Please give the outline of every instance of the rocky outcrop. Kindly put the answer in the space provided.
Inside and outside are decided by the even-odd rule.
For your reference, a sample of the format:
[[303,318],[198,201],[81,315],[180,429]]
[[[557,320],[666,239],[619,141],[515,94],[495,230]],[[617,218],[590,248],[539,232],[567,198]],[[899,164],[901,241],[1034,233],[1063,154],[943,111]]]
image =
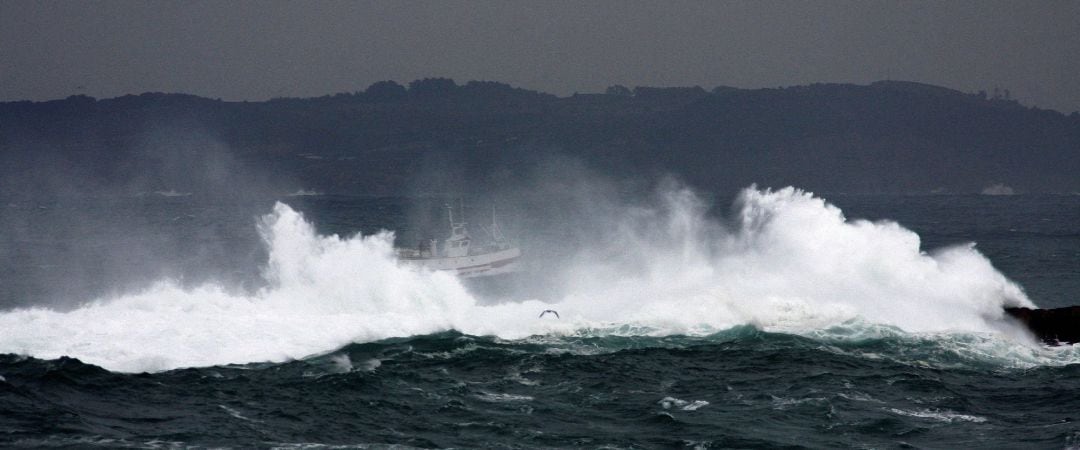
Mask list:
[[1036,309],[1020,307],[1013,307],[1005,308],[1005,312],[1022,323],[1038,338],[1047,344],[1054,345],[1080,343],[1080,305],[1060,308],[1050,309]]

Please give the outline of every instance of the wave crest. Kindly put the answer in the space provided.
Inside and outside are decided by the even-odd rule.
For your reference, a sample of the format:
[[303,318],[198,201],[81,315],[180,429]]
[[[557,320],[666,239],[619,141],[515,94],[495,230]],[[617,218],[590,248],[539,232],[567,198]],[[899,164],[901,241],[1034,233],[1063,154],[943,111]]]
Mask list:
[[567,260],[551,263],[563,296],[557,301],[562,320],[537,320],[537,312],[553,307],[539,300],[515,298],[493,305],[481,305],[453,275],[431,272],[400,264],[393,255],[393,232],[349,236],[319,235],[303,215],[280,203],[257,226],[270,255],[262,273],[269,285],[253,294],[236,295],[215,284],[184,290],[165,280],[138,294],[98,300],[67,313],[37,308],[0,313],[0,352],[28,354],[41,358],[70,356],[117,371],[144,371],[258,361],[283,361],[335,349],[349,343],[456,330],[469,334],[516,339],[538,334],[571,335],[581,330],[633,330],[650,335],[705,335],[747,323],[766,331],[808,334],[854,320],[894,327],[908,332],[1020,334],[1001,320],[1003,305],[1032,306],[1020,288],[1001,274],[970,244],[928,252],[921,251],[919,236],[891,221],[847,220],[839,209],[807,192],[792,188],[773,190],[745,189],[737,200],[730,224],[709,218],[704,203],[687,188],[666,190],[652,207],[620,208],[608,227],[611,233]]

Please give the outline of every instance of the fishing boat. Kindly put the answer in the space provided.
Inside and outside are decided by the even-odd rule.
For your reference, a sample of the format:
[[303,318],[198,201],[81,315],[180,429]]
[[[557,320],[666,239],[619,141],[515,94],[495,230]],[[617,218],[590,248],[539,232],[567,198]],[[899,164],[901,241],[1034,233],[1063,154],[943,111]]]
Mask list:
[[463,278],[473,278],[515,272],[519,270],[520,248],[506,238],[498,224],[493,210],[490,228],[482,227],[491,239],[480,243],[475,243],[467,230],[463,207],[460,221],[455,220],[453,206],[447,206],[450,229],[449,237],[441,241],[434,239],[422,240],[416,248],[397,248],[396,253],[400,261],[432,270],[451,272]]

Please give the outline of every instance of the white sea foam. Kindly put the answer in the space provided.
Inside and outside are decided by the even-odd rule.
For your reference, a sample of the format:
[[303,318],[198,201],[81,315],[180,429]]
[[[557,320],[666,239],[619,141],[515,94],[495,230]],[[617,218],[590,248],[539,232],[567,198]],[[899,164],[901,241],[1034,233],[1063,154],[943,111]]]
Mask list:
[[687,411],[694,411],[710,404],[709,402],[702,400],[696,400],[692,402],[675,398],[670,396],[662,399],[657,403],[665,410],[675,407]]
[[530,396],[505,393],[499,393],[483,392],[475,397],[483,401],[499,403],[504,402],[510,402],[531,401],[535,399]]
[[318,236],[301,215],[281,203],[259,226],[271,255],[265,273],[272,286],[251,296],[230,295],[214,284],[188,290],[164,281],[139,294],[96,301],[67,313],[39,308],[17,310],[0,314],[0,352],[27,354],[47,359],[67,355],[114,370],[127,371],[154,371],[180,367],[263,361],[283,361],[330,350],[348,343],[435,332],[448,329],[461,322],[474,302],[455,277],[444,273],[426,273],[399,266],[392,255],[392,236],[389,232],[363,237]]
[[455,277],[402,265],[392,256],[393,233],[385,232],[367,236],[320,236],[299,213],[280,203],[258,225],[270,254],[263,273],[270,286],[252,295],[235,295],[214,284],[185,290],[166,280],[136,295],[97,300],[69,312],[35,308],[0,313],[0,352],[27,354],[42,358],[70,356],[119,371],[152,371],[183,367],[259,361],[281,361],[329,351],[346,344],[455,329],[465,333],[516,339],[538,334],[567,335],[589,330],[636,334],[705,334],[748,323],[766,330],[810,334],[853,321],[891,327],[906,333],[1002,333],[1002,304],[1032,305],[1019,287],[1002,276],[971,244],[923,253],[916,234],[892,222],[847,221],[838,208],[793,187],[776,191],[748,189],[741,193],[730,225],[708,220],[703,203],[688,189],[671,189],[654,208],[626,208],[621,217],[612,218],[611,235],[562,264],[560,320],[535,320],[538,312],[553,306],[545,302],[517,299],[489,306],[479,304]]
[[981,195],[1002,196],[1015,195],[1015,190],[1008,186],[1001,183],[997,183],[986,187],[981,191]]
[[347,373],[353,370],[354,367],[351,360],[347,354],[342,354],[338,355],[330,356],[330,360],[333,366],[335,373]]
[[920,418],[943,422],[955,422],[960,421],[977,423],[986,422],[986,418],[978,416],[957,413],[947,410],[932,410],[928,409],[910,410],[906,410],[895,408],[883,408],[887,411],[900,415]]
[[234,409],[224,405],[217,405],[231,416],[238,419],[250,422],[263,422],[260,420],[256,420],[245,416],[238,411]]

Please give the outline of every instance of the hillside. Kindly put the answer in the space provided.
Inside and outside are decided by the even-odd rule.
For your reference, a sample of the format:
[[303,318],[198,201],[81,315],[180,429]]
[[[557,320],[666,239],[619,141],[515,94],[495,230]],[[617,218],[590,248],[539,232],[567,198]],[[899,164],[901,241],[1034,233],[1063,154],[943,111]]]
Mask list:
[[1000,182],[1019,192],[1080,192],[1080,115],[1026,107],[1016,102],[914,83],[889,81],[863,85],[821,84],[776,89],[626,88],[614,86],[605,93],[559,97],[492,82],[470,82],[461,86],[448,79],[424,79],[402,86],[392,82],[379,82],[364,91],[307,99],[278,99],[262,102],[227,102],[180,94],[149,93],[99,100],[79,95],[56,101],[0,103],[0,197],[64,195],[78,193],[215,192],[233,196],[304,189],[330,193],[378,195],[405,195],[484,188],[512,182],[552,156],[576,158],[595,170],[622,178],[674,174],[697,188],[727,192],[752,183],[769,186],[794,185],[821,192],[973,193]]

